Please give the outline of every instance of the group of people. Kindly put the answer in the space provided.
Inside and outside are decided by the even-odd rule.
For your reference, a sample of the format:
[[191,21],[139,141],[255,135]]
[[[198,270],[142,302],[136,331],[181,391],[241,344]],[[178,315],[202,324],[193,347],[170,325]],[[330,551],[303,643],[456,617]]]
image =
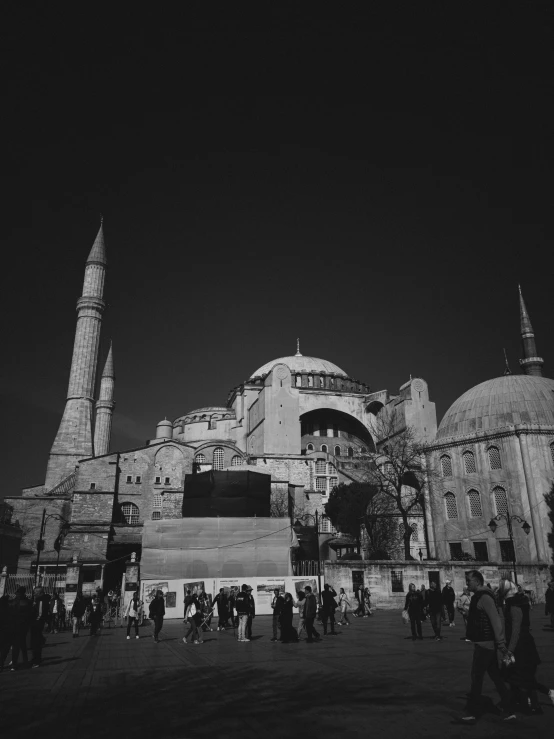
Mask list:
[[[410,583],[404,606],[405,619],[410,621],[412,640],[422,639],[422,622],[429,618],[433,631],[433,638],[437,641],[442,641],[441,630],[444,622],[450,627],[455,627],[455,611],[456,597],[451,581],[447,580],[441,592],[434,581],[427,590],[423,584],[418,591],[414,583]],[[460,601],[457,608],[460,609]]]

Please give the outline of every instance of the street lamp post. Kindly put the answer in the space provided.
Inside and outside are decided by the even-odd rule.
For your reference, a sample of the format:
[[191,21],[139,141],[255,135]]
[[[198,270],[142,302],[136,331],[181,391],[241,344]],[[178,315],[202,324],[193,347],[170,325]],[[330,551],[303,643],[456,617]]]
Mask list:
[[527,535],[530,533],[531,527],[525,520],[516,515],[510,515],[508,509],[505,513],[501,513],[491,519],[489,527],[494,535],[498,526],[496,522],[503,519],[506,521],[511,544],[511,552],[515,584],[518,585],[516,565],[516,556],[512,525],[512,521],[516,521],[522,524],[522,528]]

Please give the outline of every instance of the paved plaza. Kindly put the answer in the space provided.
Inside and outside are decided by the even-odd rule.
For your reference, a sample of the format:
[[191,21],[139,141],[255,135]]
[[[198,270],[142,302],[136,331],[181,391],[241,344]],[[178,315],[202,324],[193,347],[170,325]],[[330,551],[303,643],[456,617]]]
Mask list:
[[[19,730],[18,736],[69,737],[76,739],[120,737],[217,737],[221,739],[268,737],[312,739],[374,737],[552,737],[554,707],[541,695],[544,716],[519,716],[515,725],[506,725],[498,716],[488,712],[475,727],[466,727],[452,723],[461,715],[468,686],[472,647],[461,639],[463,627],[445,628],[443,642],[432,641],[430,624],[424,624],[424,641],[412,642],[398,611],[377,611],[372,618],[355,619],[335,637],[328,637],[321,643],[271,644],[271,617],[262,615],[254,621],[254,639],[249,643],[237,643],[231,631],[205,633],[203,645],[184,645],[181,640],[184,626],[180,621],[165,622],[161,644],[153,643],[148,625],[141,629],[141,640],[126,640],[123,628],[104,629],[98,638],[84,633],[74,641],[69,633],[47,635],[43,666],[36,670],[4,671],[0,676],[1,732]],[[554,687],[554,633],[544,615],[543,605],[532,610],[533,631],[543,663],[538,676],[544,682]],[[498,701],[486,677],[484,694]]]

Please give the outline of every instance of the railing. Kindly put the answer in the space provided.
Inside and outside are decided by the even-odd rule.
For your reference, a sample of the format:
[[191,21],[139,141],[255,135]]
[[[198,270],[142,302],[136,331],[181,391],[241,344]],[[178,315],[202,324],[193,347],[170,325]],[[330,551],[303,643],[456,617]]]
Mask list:
[[292,563],[293,572],[294,576],[315,576],[319,575],[319,564],[317,560],[299,560]]
[[[31,595],[35,586],[35,574],[13,574],[7,576],[5,589],[5,593],[10,596],[15,594],[17,588],[21,586],[25,587],[27,596]],[[65,572],[63,578],[59,575],[51,574],[41,575],[38,584],[43,588],[45,592],[51,595],[56,591],[61,594],[65,592]]]
[[56,485],[46,493],[48,496],[55,495],[61,495],[69,493],[73,491],[75,486],[76,474],[77,473],[73,472]]

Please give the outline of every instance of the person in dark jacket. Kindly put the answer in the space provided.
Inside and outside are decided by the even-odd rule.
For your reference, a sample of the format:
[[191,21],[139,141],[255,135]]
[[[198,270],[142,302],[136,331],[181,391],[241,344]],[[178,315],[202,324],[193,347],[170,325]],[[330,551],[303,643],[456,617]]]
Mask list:
[[79,635],[79,628],[86,609],[84,601],[82,597],[78,594],[77,594],[72,606],[71,613],[72,624],[73,638],[77,638]]
[[197,617],[200,613],[201,605],[196,594],[193,594],[190,589],[188,589],[184,600],[185,614],[185,621],[189,623],[189,628],[182,640],[184,644],[187,644],[187,638],[191,635],[191,643],[196,644],[204,643],[198,631],[198,622]]
[[249,642],[250,640],[246,634],[246,629],[251,607],[250,598],[247,585],[243,583],[241,590],[237,595],[235,599],[236,608],[239,620],[238,627],[238,635],[237,640],[240,642]]
[[322,622],[324,635],[327,635],[327,622],[329,619],[330,627],[330,635],[336,635],[335,626],[335,611],[338,605],[335,599],[336,595],[336,591],[326,582],[322,595]]
[[273,626],[273,636],[271,639],[272,642],[275,642],[279,640],[280,614],[284,603],[284,599],[282,595],[281,596],[280,591],[277,587],[274,591],[274,595],[271,603],[271,607],[273,611],[272,628]]
[[3,669],[4,663],[11,646],[11,624],[9,604],[9,598],[7,593],[0,598],[0,673]]
[[548,587],[545,593],[545,615],[550,615],[550,624],[553,629],[554,627],[554,581],[551,581],[548,585]]
[[159,643],[159,635],[162,629],[165,613],[165,604],[162,590],[157,590],[155,598],[151,602],[149,606],[149,617],[153,622],[153,638],[155,643]]
[[280,617],[281,639],[282,643],[298,642],[298,636],[296,630],[293,626],[293,611],[294,601],[292,595],[287,592],[284,597],[284,602],[281,610]]
[[248,586],[247,590],[249,599],[250,610],[249,611],[246,628],[246,638],[250,640],[252,639],[252,634],[253,620],[255,617],[255,602],[254,598],[252,594],[252,587]]
[[[235,603],[237,594],[235,590],[231,588],[228,601],[228,618],[231,622],[231,626],[233,629],[237,626],[239,618],[235,619]],[[226,623],[226,627],[230,624]]]
[[522,592],[517,591],[515,584],[506,579],[501,581],[498,592],[500,600],[504,602],[505,634],[508,651],[513,654],[515,661],[508,664],[503,672],[504,679],[510,685],[513,704],[519,703],[525,711],[531,714],[542,714],[543,712],[538,701],[538,692],[548,696],[554,704],[554,690],[550,690],[536,680],[537,667],[541,662],[530,628],[530,605],[528,597]]
[[317,612],[317,601],[315,595],[313,594],[311,586],[305,586],[304,590],[305,592],[305,603],[304,610],[305,624],[307,636],[307,643],[314,643],[314,636],[316,641],[321,641],[321,637],[314,627],[314,623]]
[[32,653],[32,668],[38,668],[42,660],[42,650],[44,643],[43,631],[49,615],[49,609],[50,597],[45,594],[42,587],[35,587],[33,592],[32,611],[30,627],[30,638]]
[[225,625],[228,619],[228,598],[225,592],[224,588],[220,588],[218,595],[214,599],[214,605],[218,604],[217,605],[218,613],[218,625],[217,630],[220,631],[225,630]]
[[416,590],[416,587],[414,583],[410,583],[408,592],[406,596],[404,608],[408,613],[410,620],[412,640],[422,639],[422,614],[423,608],[421,592]]
[[434,634],[434,640],[439,641],[442,639],[441,634],[441,625],[443,602],[441,592],[439,591],[435,582],[430,582],[430,588],[426,593],[426,597],[425,606],[429,614]]
[[90,636],[97,636],[99,632],[98,631],[103,617],[102,606],[96,594],[88,607],[88,621],[90,626],[90,630],[89,632]]
[[22,652],[24,666],[28,665],[27,638],[33,616],[32,605],[30,600],[26,596],[26,590],[24,586],[19,586],[16,591],[15,598],[8,603],[8,610],[6,616],[7,638],[2,655],[2,666],[11,645],[12,652],[11,669],[13,671],[18,669],[19,652]]
[[451,585],[451,580],[446,580],[446,584],[442,590],[442,601],[448,617],[449,627],[454,627],[455,625],[454,621],[455,613],[455,601],[456,599],[455,592]]

